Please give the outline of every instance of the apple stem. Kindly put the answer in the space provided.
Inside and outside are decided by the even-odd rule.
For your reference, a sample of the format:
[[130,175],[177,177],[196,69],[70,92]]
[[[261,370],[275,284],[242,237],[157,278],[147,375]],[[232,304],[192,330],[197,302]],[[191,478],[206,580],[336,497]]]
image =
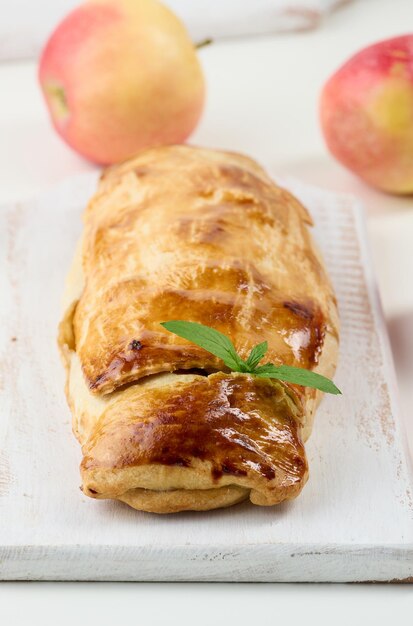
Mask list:
[[213,39],[211,38],[207,38],[203,40],[202,40],[194,45],[195,49],[199,49],[207,46],[212,44],[213,43]]

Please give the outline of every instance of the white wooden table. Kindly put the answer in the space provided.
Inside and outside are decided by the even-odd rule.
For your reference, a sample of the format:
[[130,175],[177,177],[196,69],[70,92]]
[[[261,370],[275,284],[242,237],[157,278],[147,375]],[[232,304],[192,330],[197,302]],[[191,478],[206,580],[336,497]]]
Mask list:
[[[195,143],[244,151],[269,164],[283,174],[288,173],[325,187],[354,191],[361,196],[368,210],[371,237],[386,310],[391,318],[391,330],[402,352],[409,334],[409,311],[413,311],[413,290],[410,284],[403,288],[404,276],[411,275],[413,262],[408,246],[413,234],[410,200],[398,200],[378,195],[364,187],[327,157],[317,123],[316,100],[321,85],[327,76],[356,49],[375,40],[405,32],[413,19],[413,3],[409,0],[365,0],[345,8],[330,19],[322,29],[313,33],[221,43],[205,48],[201,52],[209,89],[207,111],[193,139]],[[210,624],[212,620],[221,623],[251,624],[261,615],[276,615],[278,620],[288,619],[290,623],[330,623],[333,616],[335,625],[367,623],[387,624],[413,612],[413,591],[412,586],[334,586],[214,585],[42,584],[8,583],[0,586],[0,621],[5,624],[73,624],[77,619],[98,621],[100,625],[118,623],[134,617],[138,623],[164,624],[167,615],[170,624]],[[63,145],[50,128],[36,85],[34,63],[0,65],[0,201],[25,199],[69,175],[92,168]],[[409,381],[408,352],[405,367],[400,367],[400,378]],[[408,386],[406,382],[405,408],[409,411]],[[404,273],[399,271],[399,260],[403,260]],[[404,324],[399,323],[398,315],[404,315]]]

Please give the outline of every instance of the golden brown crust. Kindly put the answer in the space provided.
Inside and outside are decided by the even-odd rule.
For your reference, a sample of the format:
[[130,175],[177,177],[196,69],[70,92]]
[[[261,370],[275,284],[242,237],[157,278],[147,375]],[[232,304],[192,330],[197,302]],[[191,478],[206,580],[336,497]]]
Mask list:
[[163,330],[159,323],[168,319],[190,319],[216,328],[231,337],[243,357],[259,341],[269,341],[269,360],[306,367],[316,365],[327,328],[336,333],[335,323],[328,315],[333,296],[321,262],[314,253],[306,225],[307,213],[289,193],[275,185],[257,165],[245,157],[179,146],[150,150],[120,166],[112,168],[103,176],[98,192],[86,210],[83,261],[86,284],[74,317],[76,346],[90,390],[108,394],[121,385],[154,373],[199,367],[207,370],[222,369],[222,363],[201,349]]
[[[302,407],[284,384],[247,375],[217,373],[206,377],[192,375],[187,383],[185,375],[171,376],[169,384],[161,386],[134,385],[123,391],[122,396],[104,411],[83,447],[84,457],[81,466],[84,490],[87,495],[115,497],[125,492],[133,475],[134,487],[166,490],[197,487],[203,489],[236,483],[237,485],[258,492],[253,495],[271,505],[294,496],[300,491],[307,477],[307,464],[298,426],[302,418]],[[148,466],[152,473],[148,477]]]
[[[200,348],[165,331],[159,323],[171,319],[186,319],[210,325],[230,336],[243,358],[255,344],[267,340],[269,345],[268,360],[310,368],[332,377],[337,354],[338,320],[334,295],[319,255],[308,232],[309,214],[288,192],[276,186],[256,163],[241,155],[177,146],[150,150],[127,162],[110,168],[103,174],[97,193],[86,210],[83,243],[70,276],[66,301],[67,313],[61,325],[60,344],[68,372],[67,395],[74,418],[74,431],[83,446],[82,476],[84,493],[94,498],[116,498],[142,510],[160,512],[209,509],[229,505],[249,497],[256,504],[269,505],[297,496],[309,475],[302,441],[310,435],[313,416],[322,393],[314,390],[227,372],[223,363]],[[182,372],[195,368],[220,373],[202,376]]]

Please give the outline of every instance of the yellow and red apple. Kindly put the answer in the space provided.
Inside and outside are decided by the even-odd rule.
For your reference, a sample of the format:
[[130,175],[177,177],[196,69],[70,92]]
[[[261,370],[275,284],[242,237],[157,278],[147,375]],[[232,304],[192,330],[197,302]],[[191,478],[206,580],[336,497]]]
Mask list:
[[69,145],[88,159],[101,164],[109,164],[129,157],[144,148],[154,145],[178,143],[185,141],[198,123],[204,104],[204,83],[202,71],[193,45],[183,25],[171,11],[155,0],[91,0],[73,11],[59,24],[44,47],[39,66],[39,80],[55,128]]
[[362,50],[341,67],[326,83],[322,92],[320,109],[322,128],[329,150],[344,165],[373,186],[391,193],[408,194],[413,192],[413,35],[405,35],[377,43]]

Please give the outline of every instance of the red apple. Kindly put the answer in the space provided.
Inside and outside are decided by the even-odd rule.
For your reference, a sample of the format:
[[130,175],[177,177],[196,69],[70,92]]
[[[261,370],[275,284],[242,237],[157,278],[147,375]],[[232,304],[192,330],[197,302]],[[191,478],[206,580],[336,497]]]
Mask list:
[[202,71],[193,45],[183,25],[172,12],[155,0],[91,0],[70,13],[53,32],[44,49],[40,60],[39,79],[54,126],[65,141],[78,152],[94,162],[108,164],[124,159],[149,146],[184,142],[197,124],[204,104],[204,84]]
[[327,144],[332,154],[344,165],[373,186],[385,191],[400,194],[413,193],[413,35],[405,35],[380,42],[361,50],[339,69],[325,84],[321,97],[321,124]]

